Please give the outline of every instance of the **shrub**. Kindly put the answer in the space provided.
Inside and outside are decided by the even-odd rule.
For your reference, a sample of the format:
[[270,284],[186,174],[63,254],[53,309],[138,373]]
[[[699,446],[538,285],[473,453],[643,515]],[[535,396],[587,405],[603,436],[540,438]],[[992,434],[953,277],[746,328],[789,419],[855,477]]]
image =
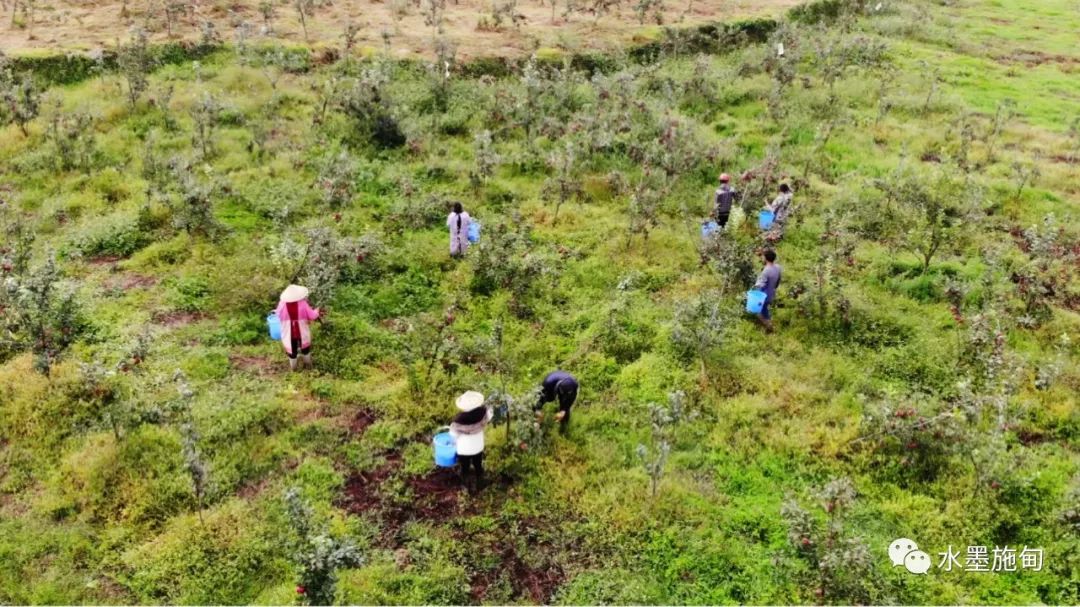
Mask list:
[[402,232],[406,230],[417,230],[428,229],[441,225],[452,205],[452,201],[443,195],[433,193],[422,196],[409,186],[405,191],[402,199],[394,204],[386,220],[388,228],[397,232]]
[[308,185],[302,182],[264,179],[260,176],[244,186],[240,192],[247,208],[263,217],[274,221],[280,224],[289,224],[301,213],[308,202],[313,202],[317,200],[316,195]]
[[5,56],[0,51],[0,125],[12,123],[16,124],[24,136],[29,136],[28,126],[37,116],[40,110],[41,92],[30,76],[23,74],[16,74]]
[[656,497],[675,435],[678,424],[695,416],[695,412],[688,410],[685,393],[678,391],[669,394],[666,406],[649,403],[651,435],[651,445],[638,444],[637,453],[651,481],[651,496]]
[[1037,327],[1049,320],[1052,315],[1051,304],[1056,302],[1068,306],[1070,297],[1076,299],[1080,290],[1077,285],[1080,274],[1076,269],[1080,261],[1080,238],[1069,234],[1057,221],[1053,214],[1045,217],[1041,226],[1031,226],[1020,233],[1020,244],[1028,254],[1028,261],[1015,268],[1010,277],[1024,306],[1024,314],[1020,319],[1021,325],[1029,327]]
[[345,84],[342,88],[337,104],[338,109],[353,121],[354,130],[363,135],[378,148],[387,149],[399,147],[405,143],[406,139],[392,113],[393,104],[387,87],[389,80],[388,66],[382,63],[374,63],[363,68],[360,75]]
[[306,243],[301,244],[297,239],[285,239],[270,251],[273,263],[287,282],[308,286],[315,301],[330,302],[339,283],[354,281],[378,275],[380,271],[379,262],[385,248],[380,239],[374,234],[366,234],[359,238],[341,238],[328,228],[312,228],[305,233]]
[[46,139],[53,148],[56,169],[62,171],[77,169],[86,172],[93,166],[96,150],[96,141],[94,131],[93,119],[86,113],[64,114],[57,107],[53,113],[46,131]]
[[756,277],[754,272],[755,246],[752,242],[745,241],[741,236],[717,230],[701,241],[699,247],[700,263],[714,272],[719,279],[721,295],[740,292],[746,287],[753,284]]
[[923,273],[927,272],[932,260],[940,251],[957,247],[964,236],[971,233],[977,220],[973,212],[981,200],[981,194],[977,189],[942,172],[931,181],[923,176],[908,172],[898,172],[889,179],[877,182],[876,186],[882,191],[888,203],[897,209],[891,235],[893,244],[920,257]]
[[149,74],[154,67],[153,58],[149,50],[149,43],[146,31],[138,27],[133,31],[129,42],[118,49],[117,62],[120,71],[127,83],[127,95],[130,106],[134,107],[141,96],[149,86]]
[[194,123],[192,145],[196,150],[200,159],[205,162],[214,156],[216,139],[215,130],[222,118],[225,109],[217,97],[208,91],[204,91],[191,109],[190,113]]
[[852,325],[851,303],[844,294],[845,280],[845,270],[853,265],[856,242],[845,226],[843,220],[832,213],[826,213],[823,230],[819,238],[819,246],[817,258],[812,267],[810,280],[806,283],[799,283],[791,292],[792,298],[798,301],[801,311],[808,316],[816,317],[821,324],[831,317],[838,321],[842,331],[848,331]]
[[422,314],[408,322],[398,323],[397,328],[402,336],[401,361],[406,370],[406,375],[410,392],[418,399],[437,391],[446,377],[451,377],[458,371],[460,343],[452,328],[456,319],[455,308],[449,307],[442,315]]
[[313,518],[313,513],[310,508],[302,499],[294,488],[284,495],[290,521],[296,536],[292,557],[300,572],[297,588],[298,602],[307,605],[331,605],[337,603],[337,569],[360,566],[364,560],[358,548],[349,540],[341,541],[319,529]]
[[942,473],[948,470],[954,455],[964,452],[969,446],[962,412],[952,405],[924,395],[916,395],[903,398],[887,398],[872,406],[867,406],[863,418],[863,435],[858,441],[866,441],[874,451],[873,468],[875,472],[909,482],[917,481],[932,482]]
[[562,148],[552,153],[548,160],[548,166],[553,175],[543,183],[543,196],[545,200],[555,205],[555,211],[553,223],[557,222],[560,209],[566,203],[573,200],[580,200],[583,195],[583,189],[576,158],[577,154],[576,147],[572,141],[568,139]]
[[700,364],[702,379],[708,377],[710,364],[716,352],[723,344],[732,319],[723,302],[722,296],[716,292],[705,292],[696,297],[678,304],[675,311],[675,319],[671,334],[672,344],[677,355],[685,362],[697,359]]
[[177,309],[187,312],[200,312],[206,309],[209,302],[210,284],[207,278],[201,275],[188,275],[172,281],[173,297],[173,304]]
[[657,331],[649,321],[636,318],[633,312],[641,309],[641,301],[621,290],[613,299],[605,317],[600,321],[596,335],[597,344],[604,353],[612,357],[620,364],[625,364],[638,359],[641,354],[650,350]]
[[171,204],[174,227],[193,235],[215,238],[222,234],[225,229],[215,217],[213,213],[213,198],[215,190],[214,184],[204,182],[197,177],[192,166],[181,159],[173,159],[171,166],[175,194]]
[[175,517],[158,536],[153,536],[123,553],[120,558],[118,582],[135,596],[137,601],[145,603],[239,604],[252,602],[262,588],[287,574],[280,557],[279,533],[275,531],[263,508],[235,498],[208,512],[203,523],[193,516]]
[[112,215],[85,228],[74,238],[71,248],[79,254],[89,257],[111,256],[122,257],[128,257],[151,242],[151,237],[140,229],[138,220],[122,215]]
[[869,603],[875,594],[874,562],[868,547],[863,539],[853,535],[849,528],[848,517],[857,496],[853,483],[845,478],[829,481],[816,495],[827,521],[823,525],[795,499],[789,497],[782,506],[780,514],[788,528],[789,549],[806,564],[804,588],[814,588],[812,602]]
[[354,163],[347,152],[343,151],[338,154],[330,156],[325,162],[316,181],[317,186],[322,194],[323,200],[331,209],[338,209],[350,203],[355,192],[356,168]]
[[82,312],[73,287],[62,280],[54,259],[50,257],[46,262],[34,271],[22,276],[8,276],[4,281],[0,290],[0,324],[8,338],[0,344],[0,354],[10,355],[25,349],[34,354],[34,369],[49,377],[53,365],[88,327],[82,316]]
[[531,313],[531,306],[534,298],[538,297],[544,284],[550,285],[554,282],[557,271],[550,259],[533,245],[529,231],[523,222],[515,222],[518,227],[512,228],[508,220],[502,219],[486,226],[485,238],[473,249],[474,271],[470,286],[473,292],[479,294],[490,294],[499,289],[505,289],[511,293],[510,307],[512,311],[521,318]]
[[69,398],[87,411],[96,425],[101,424],[111,429],[115,442],[120,442],[131,428],[136,427],[144,421],[149,421],[149,415],[145,415],[137,400],[131,393],[130,387],[123,382],[120,371],[139,367],[122,360],[117,371],[110,371],[97,362],[79,364],[79,379],[69,393]]

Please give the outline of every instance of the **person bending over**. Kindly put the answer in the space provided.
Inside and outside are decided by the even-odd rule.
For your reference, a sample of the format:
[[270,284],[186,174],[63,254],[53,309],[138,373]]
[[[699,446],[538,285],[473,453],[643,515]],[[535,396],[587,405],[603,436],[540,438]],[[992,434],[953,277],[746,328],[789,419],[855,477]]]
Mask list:
[[559,411],[554,418],[560,423],[561,430],[565,430],[569,423],[571,407],[574,403],[577,396],[579,385],[575,377],[566,371],[556,370],[545,377],[542,384],[540,397],[534,409],[538,412],[537,416],[538,420],[543,418],[542,408],[547,403],[558,400]]

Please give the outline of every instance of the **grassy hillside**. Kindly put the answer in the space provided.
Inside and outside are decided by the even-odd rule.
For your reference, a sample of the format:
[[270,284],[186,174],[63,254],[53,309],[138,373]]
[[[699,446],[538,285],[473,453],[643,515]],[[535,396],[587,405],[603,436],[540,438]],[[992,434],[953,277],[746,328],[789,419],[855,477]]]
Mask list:
[[[506,77],[469,77],[446,50],[436,65],[351,56],[320,65],[305,51],[252,43],[146,73],[151,52],[134,40],[120,53],[122,70],[37,95],[34,85],[9,74],[2,83],[25,118],[0,129],[0,272],[0,603],[287,603],[307,600],[336,571],[335,601],[346,603],[918,603],[1080,603],[1080,279],[1080,98],[1077,88],[1079,14],[1072,0],[917,2],[848,7],[823,21],[812,10],[782,23],[765,45],[719,44],[726,52],[692,57],[685,48],[716,46],[670,34],[654,62],[612,55],[605,71],[578,73],[545,54]],[[471,496],[431,463],[430,436],[452,418],[456,393],[480,389],[511,411],[488,435],[489,488]],[[891,565],[887,546],[898,537],[911,538],[938,563],[940,552],[976,546],[1043,549],[1042,571],[978,572],[933,568],[923,577]],[[289,374],[280,345],[266,337],[265,317],[290,280],[307,284],[327,317],[315,327],[315,371]],[[531,390],[558,365],[583,382],[569,434],[530,424]],[[765,246],[776,247],[784,273],[774,335],[741,311]],[[720,170],[735,175],[745,201],[724,233],[704,241],[699,230]],[[459,262],[448,257],[445,216],[454,200],[484,224],[482,240]],[[782,180],[794,185],[796,208],[783,235],[759,231],[755,216]]]

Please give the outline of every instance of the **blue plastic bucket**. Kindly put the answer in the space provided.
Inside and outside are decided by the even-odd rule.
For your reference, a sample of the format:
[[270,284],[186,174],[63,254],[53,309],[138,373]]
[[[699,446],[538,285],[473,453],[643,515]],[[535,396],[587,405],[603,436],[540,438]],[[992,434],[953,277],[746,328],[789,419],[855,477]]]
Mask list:
[[274,340],[281,340],[281,323],[277,316],[276,312],[272,312],[267,316],[266,320],[269,332],[270,338]]
[[771,211],[766,210],[762,210],[759,214],[759,225],[762,230],[766,230],[770,228],[775,218],[775,214]]
[[443,467],[451,467],[456,465],[457,452],[455,438],[447,431],[436,433],[432,439],[434,456],[436,466]]
[[470,221],[467,231],[467,238],[470,243],[477,243],[480,239],[481,224],[476,221]]
[[703,239],[707,238],[711,235],[719,230],[719,225],[714,221],[707,221],[702,223],[701,230],[701,236]]
[[760,314],[763,308],[767,297],[765,292],[758,290],[751,290],[747,292],[747,297],[746,308],[747,312],[754,314]]

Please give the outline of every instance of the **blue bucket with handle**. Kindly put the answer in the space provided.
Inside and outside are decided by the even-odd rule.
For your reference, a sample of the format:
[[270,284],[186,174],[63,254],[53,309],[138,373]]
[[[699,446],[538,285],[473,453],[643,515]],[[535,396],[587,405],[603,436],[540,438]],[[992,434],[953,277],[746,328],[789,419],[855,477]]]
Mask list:
[[470,221],[467,231],[467,238],[469,242],[474,244],[480,241],[481,224],[476,221]]
[[449,428],[443,427],[439,432],[435,434],[432,440],[435,463],[437,467],[453,467],[457,462],[456,442],[453,436],[448,432]]
[[719,225],[714,221],[707,221],[702,223],[701,228],[701,236],[704,240],[719,230]]
[[281,339],[281,324],[276,312],[271,312],[266,319],[270,338],[276,341]]
[[759,214],[759,226],[762,230],[766,230],[770,228],[774,222],[775,216],[774,212],[766,210],[762,210]]
[[767,295],[764,291],[756,290],[749,290],[747,294],[746,311],[755,315],[761,313],[765,303]]

